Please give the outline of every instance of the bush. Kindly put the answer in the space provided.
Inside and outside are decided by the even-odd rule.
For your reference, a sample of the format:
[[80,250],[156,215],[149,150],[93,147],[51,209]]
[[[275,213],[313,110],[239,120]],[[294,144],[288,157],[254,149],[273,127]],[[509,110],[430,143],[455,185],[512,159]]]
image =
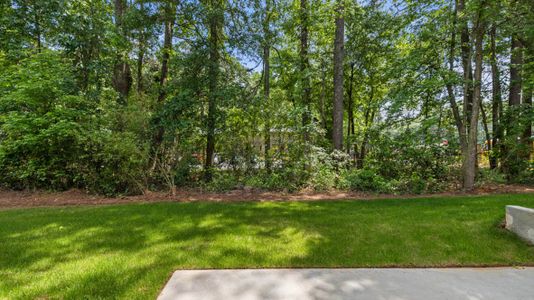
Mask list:
[[496,170],[486,169],[480,168],[477,180],[477,184],[479,185],[490,184],[502,184],[507,182],[505,174],[502,173],[495,169]]
[[80,153],[84,151],[87,134],[90,126],[91,106],[84,98],[75,94],[75,89],[69,68],[59,56],[45,52],[20,61],[20,69],[25,72],[18,72],[18,68],[9,68],[0,75],[0,128],[0,168],[2,172],[1,180],[3,184],[15,189],[36,188],[64,189],[73,185],[72,165],[79,162]]
[[220,172],[214,172],[212,180],[210,182],[201,184],[201,189],[212,192],[223,192],[233,190],[237,188],[239,184],[238,178],[229,172],[222,171]]
[[146,152],[134,135],[126,132],[115,132],[106,126],[106,122],[97,113],[96,103],[87,99],[78,93],[75,86],[70,63],[62,59],[59,55],[45,51],[21,61],[19,66],[13,69],[9,68],[0,74],[0,153],[0,167],[1,171],[0,184],[15,189],[67,189],[74,186],[109,195],[119,193],[137,193],[142,189],[144,174],[143,169],[146,165]]
[[306,186],[317,191],[325,191],[334,188],[338,185],[339,178],[339,174],[344,171],[349,167],[351,161],[349,155],[339,150],[335,150],[329,153],[324,148],[318,147],[312,147],[305,166],[305,186]]
[[441,190],[451,183],[459,180],[461,174],[457,172],[458,158],[455,145],[443,145],[440,140],[423,132],[406,130],[408,131],[389,135],[375,133],[367,156],[364,162],[365,169],[374,170],[387,184],[392,191],[402,193],[416,193],[433,192]]
[[138,147],[136,139],[131,134],[125,133],[117,133],[101,132],[93,135],[84,155],[80,158],[81,164],[73,170],[80,180],[78,184],[91,191],[106,195],[113,195],[118,193],[125,194],[136,194],[142,192],[145,186],[146,150]]
[[524,170],[519,173],[515,180],[517,183],[526,184],[534,184],[534,161],[531,161],[530,163],[530,167]]
[[259,173],[249,177],[245,180],[244,184],[247,186],[263,190],[278,191],[294,191],[298,190],[301,185],[296,174],[295,174],[293,169],[277,169],[270,172],[262,171]]
[[357,170],[359,169],[354,169],[344,173],[340,182],[340,188],[347,188],[354,191],[367,191],[383,193],[391,192],[391,187],[389,183],[381,176],[375,170],[365,169]]
[[411,176],[401,178],[395,185],[395,190],[402,193],[409,193],[420,194],[426,191],[428,186],[427,183],[430,179],[423,179],[420,175],[416,173],[412,173]]
[[327,167],[323,167],[313,173],[308,182],[308,186],[313,189],[317,191],[326,191],[331,189],[335,187],[338,177],[335,171]]

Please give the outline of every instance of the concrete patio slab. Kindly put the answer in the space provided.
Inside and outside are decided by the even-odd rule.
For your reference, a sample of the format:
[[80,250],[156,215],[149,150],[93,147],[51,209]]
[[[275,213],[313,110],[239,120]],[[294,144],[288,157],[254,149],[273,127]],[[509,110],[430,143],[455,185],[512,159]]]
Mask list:
[[506,205],[506,228],[514,232],[521,237],[534,245],[534,209],[518,206]]
[[529,268],[454,268],[432,269],[257,269],[235,270],[181,270],[175,272],[158,297],[159,300],[180,299],[200,299],[204,300],[219,299],[373,299],[395,300],[408,299],[523,299],[534,299],[534,267]]

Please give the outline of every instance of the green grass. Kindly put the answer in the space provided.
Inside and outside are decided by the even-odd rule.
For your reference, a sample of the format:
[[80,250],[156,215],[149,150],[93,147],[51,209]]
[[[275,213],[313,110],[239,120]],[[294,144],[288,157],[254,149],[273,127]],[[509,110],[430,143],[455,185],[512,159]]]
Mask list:
[[195,268],[321,267],[439,266],[460,265],[511,265],[534,264],[534,248],[498,226],[504,218],[504,205],[511,204],[534,207],[534,195],[498,195],[498,196],[362,201],[258,203],[169,203],[60,208],[21,209],[0,211],[0,298],[63,298],[67,299],[102,298],[150,299],[155,298],[173,270]]

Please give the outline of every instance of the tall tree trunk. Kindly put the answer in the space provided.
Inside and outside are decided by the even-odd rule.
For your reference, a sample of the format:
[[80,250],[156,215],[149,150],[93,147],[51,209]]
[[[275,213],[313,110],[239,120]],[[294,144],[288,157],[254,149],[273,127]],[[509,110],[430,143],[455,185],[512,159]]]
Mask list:
[[35,11],[36,9],[35,4],[34,7],[34,19],[35,23],[36,39],[37,49],[38,53],[41,53],[42,47],[42,41],[41,43],[42,38],[41,27],[40,23],[39,12]]
[[324,65],[323,64],[322,69],[321,85],[320,104],[320,112],[322,128],[324,128],[325,132],[326,132],[326,136],[330,136],[329,133],[326,110],[325,106],[326,98],[326,69],[325,71],[326,66]]
[[[138,41],[138,46],[137,69],[137,93],[139,94],[144,90],[143,81],[143,69],[144,59],[146,48],[146,31],[144,27],[140,29]],[[143,16],[146,10],[144,0],[139,0],[140,9]]]
[[[370,89],[370,93],[369,102],[365,108],[364,119],[364,132],[362,142],[359,150],[359,154],[355,154],[358,156],[356,160],[356,167],[360,169],[364,167],[364,163],[365,157],[367,153],[367,147],[369,136],[369,129],[374,119],[375,113],[375,109],[373,108],[374,92],[374,87],[371,83]],[[354,149],[357,149],[356,145]]]
[[492,147],[491,140],[491,136],[489,130],[487,119],[487,117],[484,106],[483,105],[482,98],[480,104],[479,102],[481,117],[482,115],[482,122],[483,128],[485,135],[485,143],[487,143],[488,151],[490,154],[491,156]]
[[204,171],[204,177],[205,181],[211,181],[213,176],[213,161],[215,149],[215,132],[217,108],[219,72],[220,58],[220,53],[219,53],[222,42],[222,29],[224,22],[224,16],[222,11],[223,7],[221,0],[211,0],[210,14],[208,20],[209,29],[208,44],[209,48],[208,85],[208,104],[207,127],[206,157]]
[[523,61],[522,44],[514,33],[511,39],[511,49],[510,72],[510,78],[509,101],[509,106],[517,108],[521,103],[521,91],[522,79],[521,70]]
[[354,129],[353,102],[353,86],[354,68],[355,64],[351,62],[351,69],[350,74],[349,81],[348,100],[347,98],[348,106],[348,116],[347,137],[347,153],[350,153],[350,149],[351,135],[354,135],[355,127]]
[[525,41],[525,52],[524,63],[526,67],[523,70],[525,79],[525,83],[523,85],[523,101],[524,111],[527,115],[525,119],[525,128],[523,134],[523,141],[527,146],[527,151],[525,154],[525,159],[529,160],[532,153],[533,147],[531,138],[532,136],[532,122],[533,112],[532,108],[533,87],[532,82],[528,82],[528,72],[532,71],[532,67],[534,60],[534,40],[531,39],[529,44],[529,41]]
[[460,47],[461,51],[461,57],[463,69],[463,79],[464,83],[463,87],[464,99],[464,119],[467,126],[467,130],[469,130],[471,115],[473,104],[473,79],[472,62],[471,64],[472,56],[471,43],[469,34],[469,30],[467,16],[465,10],[465,0],[459,0],[457,9],[460,17],[460,37],[461,43]]
[[140,43],[138,51],[137,66],[137,93],[140,94],[143,90],[144,89],[143,82],[143,72],[144,56],[145,52],[144,45],[144,41],[140,40],[139,43]]
[[[474,186],[474,177],[476,173],[477,164],[476,145],[476,140],[475,143],[475,154],[473,158],[471,154],[473,145],[470,139],[471,127],[474,114],[474,108],[477,107],[477,115],[479,105],[474,98],[474,87],[472,67],[472,48],[469,33],[468,20],[468,16],[466,12],[465,0],[460,0],[457,3],[457,12],[460,17],[459,27],[461,44],[460,46],[463,71],[463,106],[464,110],[463,119],[464,126],[467,132],[466,135],[466,142],[465,147],[462,152],[463,187],[463,188],[470,191]],[[478,122],[473,129],[478,131]],[[478,115],[474,117],[478,120]],[[473,159],[473,162],[469,161]]]
[[167,3],[165,7],[164,35],[164,42],[162,52],[162,57],[161,72],[159,80],[159,91],[158,102],[161,103],[165,99],[166,95],[165,89],[168,76],[168,67],[170,56],[172,49],[172,45],[173,31],[175,19],[175,6],[171,3]]
[[369,107],[367,111],[366,112],[365,121],[366,127],[364,131],[364,136],[362,142],[361,149],[360,147],[360,152],[357,163],[357,168],[364,168],[365,158],[367,154],[367,146],[369,141],[370,135],[370,129],[369,129],[373,122],[376,113],[376,109]]
[[[521,132],[518,126],[520,112],[519,109],[521,104],[522,70],[523,58],[522,45],[516,33],[513,33],[511,39],[510,74],[510,82],[508,103],[510,112],[507,116],[506,136],[509,141],[518,141],[521,137]],[[522,158],[516,153],[510,151],[509,147],[504,147],[503,152],[503,171],[506,173],[509,180],[513,178],[518,172],[517,168],[515,167]]]
[[490,155],[490,168],[493,169],[497,168],[498,164],[498,154],[500,151],[500,144],[503,136],[502,127],[500,123],[500,117],[502,114],[502,96],[500,79],[500,75],[497,62],[495,39],[496,35],[496,26],[492,25],[490,33],[490,60],[492,76],[492,131],[493,135],[492,148],[492,152]]
[[[132,83],[132,77],[131,73],[130,66],[127,60],[127,54],[125,49],[121,49],[117,55],[113,73],[112,83],[116,91],[120,94],[121,100],[124,102],[130,91]],[[115,19],[115,23],[117,30],[123,39],[127,40],[126,32],[126,28],[124,24],[124,15],[127,8],[126,1],[124,0],[114,0]]]
[[[264,98],[266,110],[267,112],[269,107],[270,91],[270,32],[269,28],[270,8],[270,0],[265,0],[265,14],[263,26],[264,41],[263,52],[263,62],[264,84]],[[264,117],[265,121],[264,136],[264,147],[265,167],[269,172],[271,168],[271,160],[270,156],[271,140],[270,115],[266,114]]]
[[332,136],[334,149],[342,150],[343,146],[343,72],[344,50],[344,9],[343,0],[338,0],[336,12],[336,18],[335,22],[336,26],[334,45],[334,86],[333,121],[333,132]]
[[309,48],[308,33],[309,19],[309,15],[308,0],[300,0],[300,20],[301,24],[300,33],[300,71],[301,77],[302,99],[302,104],[304,111],[302,117],[302,124],[304,128],[304,140],[309,142],[309,131],[308,126],[311,120],[311,99],[310,72],[310,66],[308,54]]
[[[462,155],[462,170],[465,166],[464,158],[466,157],[465,153],[467,153],[467,136],[465,124],[465,120],[460,113],[460,111],[456,102],[456,98],[452,81],[448,77],[444,77],[446,84],[447,94],[449,102],[451,106],[452,111],[459,137],[460,147]],[[455,3],[453,19],[453,25],[451,31],[451,36],[448,59],[449,70],[450,76],[454,73],[454,62],[456,43],[457,18],[458,10],[458,1],[456,0]]]
[[470,191],[474,189],[477,165],[477,148],[478,126],[478,120],[481,101],[481,90],[482,70],[483,66],[482,62],[483,58],[483,40],[485,28],[482,18],[483,18],[484,2],[482,2],[479,7],[478,16],[476,20],[475,31],[475,70],[474,81],[473,98],[471,114],[469,122],[467,153],[465,161],[466,162],[466,166],[464,170],[464,189]]
[[[175,19],[176,7],[172,0],[171,2],[166,3],[164,10],[164,38],[162,52],[162,59],[160,76],[159,81],[159,87],[158,104],[161,108],[166,96],[166,84],[168,76],[168,67],[170,56],[172,49],[172,44],[173,30]],[[164,128],[162,123],[161,125],[161,120],[156,120],[156,132],[154,138],[153,144],[153,148],[156,149],[163,142],[164,132]]]
[[[532,101],[533,93],[532,89],[527,89],[524,91],[523,98],[523,102],[525,107],[525,111],[528,113],[532,114]],[[531,149],[532,143],[529,139],[532,137],[532,121],[531,119],[526,121],[524,135],[523,133],[523,137],[526,143],[529,143],[529,146]],[[529,150],[532,151],[532,149]]]

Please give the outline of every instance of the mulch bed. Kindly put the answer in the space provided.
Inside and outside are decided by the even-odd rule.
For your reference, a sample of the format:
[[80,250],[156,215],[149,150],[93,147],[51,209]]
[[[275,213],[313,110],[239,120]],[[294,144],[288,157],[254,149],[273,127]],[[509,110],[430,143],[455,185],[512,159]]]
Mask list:
[[534,186],[514,185],[490,185],[479,187],[474,191],[467,193],[459,191],[420,195],[409,195],[375,194],[368,193],[339,191],[323,192],[305,191],[294,193],[270,192],[251,190],[236,190],[224,193],[217,193],[203,192],[192,189],[182,189],[177,191],[175,195],[162,192],[147,192],[143,195],[116,197],[107,197],[91,194],[75,189],[62,192],[30,191],[14,191],[6,190],[0,191],[0,208],[14,208],[60,206],[93,205],[162,202],[185,202],[202,201],[225,202],[248,201],[305,201],[328,200],[369,200],[389,198],[412,198],[463,195],[479,195],[521,193],[534,193]]

